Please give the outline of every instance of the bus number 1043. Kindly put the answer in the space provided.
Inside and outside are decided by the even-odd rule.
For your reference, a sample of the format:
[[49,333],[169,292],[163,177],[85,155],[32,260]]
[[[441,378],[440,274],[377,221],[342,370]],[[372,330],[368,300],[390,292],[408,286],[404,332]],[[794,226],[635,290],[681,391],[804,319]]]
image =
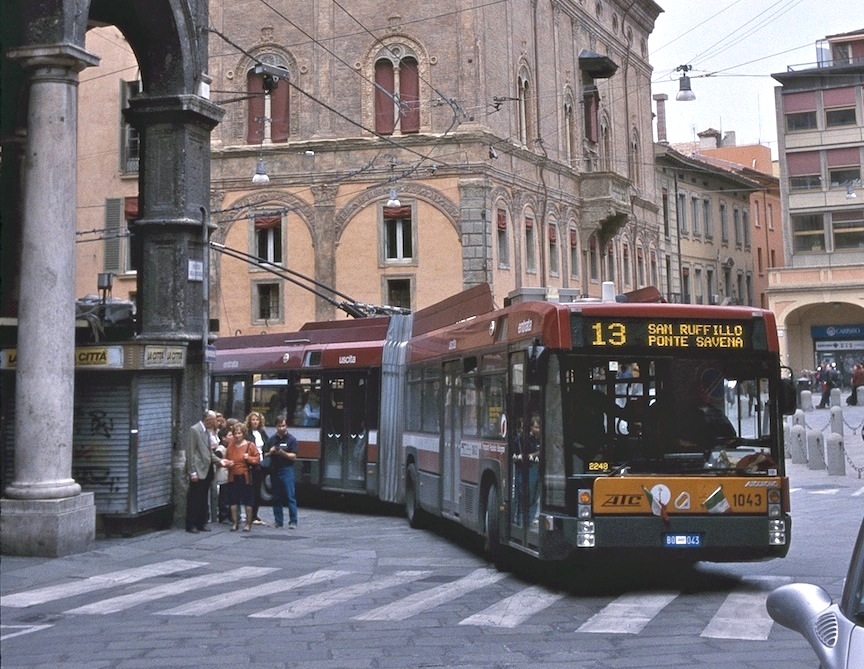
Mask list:
[[600,323],[593,323],[594,338],[591,345],[598,346],[604,346],[608,345],[615,346],[621,346],[626,344],[627,340],[627,335],[625,323],[618,322]]

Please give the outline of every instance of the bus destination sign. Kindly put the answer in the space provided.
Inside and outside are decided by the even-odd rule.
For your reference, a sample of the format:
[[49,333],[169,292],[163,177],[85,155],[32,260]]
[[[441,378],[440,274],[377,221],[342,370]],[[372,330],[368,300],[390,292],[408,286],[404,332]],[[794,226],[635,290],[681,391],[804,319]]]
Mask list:
[[622,318],[609,317],[605,318],[586,318],[582,323],[583,346],[594,347],[668,349],[746,349],[752,346],[752,324],[746,321],[714,320],[702,320]]

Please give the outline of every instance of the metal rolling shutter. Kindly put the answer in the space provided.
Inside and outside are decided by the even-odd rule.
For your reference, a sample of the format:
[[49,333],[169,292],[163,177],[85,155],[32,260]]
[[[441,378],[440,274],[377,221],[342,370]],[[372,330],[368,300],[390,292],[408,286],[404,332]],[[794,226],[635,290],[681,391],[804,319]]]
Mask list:
[[135,479],[137,486],[137,495],[133,497],[133,502],[137,501],[137,507],[133,510],[140,512],[167,505],[171,502],[172,488],[172,471],[171,467],[174,418],[173,385],[172,376],[168,374],[149,374],[138,376],[138,394],[137,475]]

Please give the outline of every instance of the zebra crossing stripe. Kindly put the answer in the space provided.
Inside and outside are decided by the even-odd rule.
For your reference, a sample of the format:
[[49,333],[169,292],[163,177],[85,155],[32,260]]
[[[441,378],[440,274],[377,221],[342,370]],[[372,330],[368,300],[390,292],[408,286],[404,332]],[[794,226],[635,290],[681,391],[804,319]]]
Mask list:
[[39,631],[53,627],[53,624],[40,624],[38,625],[0,625],[0,641],[27,634]]
[[486,626],[502,628],[514,628],[520,625],[532,616],[544,610],[564,597],[564,594],[550,592],[541,586],[531,586],[512,596],[500,601],[481,612],[460,621],[459,625],[467,625]]
[[478,569],[464,577],[453,582],[432,588],[354,617],[351,619],[362,621],[398,621],[406,619],[421,612],[435,607],[478,589],[485,587],[503,579],[506,575],[490,569]]
[[[727,595],[719,609],[700,635],[707,638],[767,641],[772,628],[773,621],[768,614],[765,604],[769,590],[791,580],[791,578],[777,577],[753,577],[745,580],[745,584],[737,588]],[[754,590],[752,585],[748,588],[747,583],[762,582],[764,590]]]
[[287,604],[264,610],[250,615],[249,618],[267,618],[290,619],[298,618],[361,596],[417,580],[430,574],[430,571],[404,571],[382,578],[341,588],[325,593],[311,595]]
[[0,600],[0,605],[7,607],[24,608],[43,603],[137,582],[149,578],[176,573],[204,566],[209,563],[183,560],[170,560],[145,566],[101,574],[78,581],[45,587],[4,596]]
[[630,594],[622,595],[609,604],[583,624],[577,631],[589,633],[634,634],[639,634],[649,622],[681,593],[673,593],[639,594]]
[[[67,614],[87,614],[104,615],[126,610],[140,604],[193,590],[198,588],[241,580],[248,582],[250,574],[250,569],[247,565],[228,572],[202,575],[132,593],[103,600],[66,611]],[[260,577],[279,569],[275,568],[254,568],[254,577]]]
[[253,587],[247,586],[232,592],[219,594],[162,611],[157,612],[161,615],[178,615],[199,616],[216,610],[220,610],[258,598],[295,589],[350,574],[350,572],[334,570],[321,570],[295,578],[267,582]]

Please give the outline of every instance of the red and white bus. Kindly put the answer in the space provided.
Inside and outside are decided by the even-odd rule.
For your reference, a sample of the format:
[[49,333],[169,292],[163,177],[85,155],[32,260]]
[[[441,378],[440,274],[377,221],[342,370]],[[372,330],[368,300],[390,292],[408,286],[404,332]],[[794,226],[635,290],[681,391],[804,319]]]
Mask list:
[[[673,556],[687,560],[747,560],[785,556],[790,540],[789,491],[784,469],[782,414],[794,410],[794,388],[781,378],[776,327],[772,313],[755,308],[616,302],[519,302],[495,311],[486,289],[453,298],[418,314],[310,325],[294,334],[217,341],[214,399],[227,398],[238,383],[248,407],[257,384],[283,378],[290,416],[308,390],[321,389],[321,425],[293,428],[301,442],[300,479],[323,489],[363,491],[389,502],[404,503],[410,523],[419,527],[428,516],[446,517],[481,534],[493,558],[509,547],[548,561],[587,555]],[[243,354],[243,346],[261,340]]]

